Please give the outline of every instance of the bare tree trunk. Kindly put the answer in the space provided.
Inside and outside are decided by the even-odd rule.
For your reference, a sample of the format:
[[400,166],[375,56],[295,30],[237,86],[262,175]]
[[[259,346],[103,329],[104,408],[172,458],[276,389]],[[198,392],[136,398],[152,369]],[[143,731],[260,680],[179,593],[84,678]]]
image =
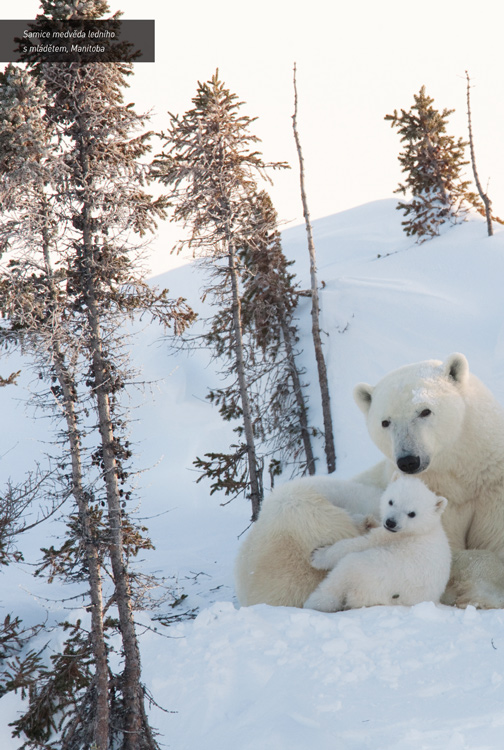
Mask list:
[[466,72],[467,88],[467,109],[468,119],[469,141],[470,148],[472,169],[476,186],[485,208],[488,236],[493,236],[493,229],[491,215],[491,201],[488,196],[483,190],[479,178],[476,166],[474,145],[472,127],[472,123],[470,101],[470,78],[467,70]]
[[262,483],[258,470],[251,410],[246,377],[243,345],[240,296],[239,291],[238,274],[236,264],[236,254],[232,242],[228,240],[229,254],[229,265],[231,277],[232,291],[233,327],[235,346],[238,380],[242,407],[244,428],[247,450],[250,484],[250,496],[252,508],[252,521],[257,521],[263,497]]
[[101,439],[103,467],[107,498],[110,539],[110,557],[114,580],[116,605],[118,609],[120,628],[124,652],[124,675],[123,690],[125,713],[125,723],[124,750],[137,750],[141,746],[140,737],[142,718],[140,702],[141,698],[141,672],[140,655],[133,617],[130,585],[124,557],[124,545],[122,527],[120,489],[118,481],[118,470],[115,452],[115,444],[110,403],[107,391],[109,380],[106,361],[103,355],[99,315],[93,291],[88,289],[88,305],[92,352],[92,363],[91,367],[94,379],[99,431]]
[[313,453],[310,437],[306,405],[303,396],[301,383],[298,370],[296,365],[290,330],[285,318],[282,318],[281,325],[288,359],[289,363],[290,373],[293,384],[296,401],[298,408],[298,415],[301,431],[301,435],[305,453],[307,470],[310,475],[315,475],[315,459]]
[[[109,742],[109,697],[108,662],[103,623],[103,605],[101,567],[97,547],[93,539],[93,532],[90,520],[90,512],[87,494],[84,489],[83,480],[81,441],[75,409],[75,385],[66,365],[59,341],[58,330],[53,333],[52,345],[54,370],[63,395],[63,407],[67,428],[72,470],[72,493],[78,508],[82,537],[84,544],[86,564],[90,588],[91,610],[91,629],[92,633],[91,644],[95,664],[96,702],[94,713],[94,726],[91,733],[97,750],[108,750]],[[44,230],[44,254],[45,268],[52,299],[56,301],[56,292],[53,282],[53,275],[49,249],[49,234]]]
[[304,171],[304,163],[297,125],[297,116],[298,104],[296,74],[296,65],[294,65],[294,104],[293,127],[300,167],[300,184],[304,218],[306,227],[310,260],[310,270],[312,298],[312,330],[321,396],[324,428],[326,461],[328,473],[334,472],[336,468],[336,461],[329,390],[326,365],[323,353],[320,331],[320,313],[315,248],[305,188]]
[[[98,426],[101,442],[103,468],[108,510],[108,522],[110,537],[109,551],[114,581],[115,595],[124,654],[123,693],[125,716],[123,750],[138,750],[142,747],[141,672],[140,654],[133,617],[130,584],[124,556],[124,545],[121,512],[121,503],[112,415],[109,394],[111,386],[107,361],[104,355],[99,307],[96,295],[94,278],[95,274],[91,226],[93,221],[89,203],[84,199],[82,207],[82,284],[86,302],[91,358],[91,366],[98,417]],[[82,135],[80,157],[84,181],[88,180],[89,172],[86,138],[86,125],[78,118]],[[87,184],[87,189],[92,196],[92,187]]]
[[72,466],[72,491],[78,507],[82,538],[83,538],[90,590],[91,608],[91,627],[92,635],[91,642],[95,665],[96,701],[96,712],[94,720],[93,738],[97,750],[108,750],[109,724],[109,702],[108,663],[103,624],[103,607],[101,569],[97,548],[93,540],[93,532],[90,522],[90,515],[87,495],[83,489],[80,439],[73,402],[71,382],[62,362],[62,357],[55,347],[54,365],[58,381],[62,390]]

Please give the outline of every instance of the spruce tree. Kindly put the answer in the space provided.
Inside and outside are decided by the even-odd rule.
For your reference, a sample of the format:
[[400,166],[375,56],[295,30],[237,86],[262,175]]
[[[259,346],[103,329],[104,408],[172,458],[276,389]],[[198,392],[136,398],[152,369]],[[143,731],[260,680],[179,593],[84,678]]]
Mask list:
[[245,348],[242,304],[240,286],[241,269],[240,250],[249,242],[254,197],[257,193],[257,179],[264,176],[267,167],[279,168],[282,164],[266,164],[254,147],[259,139],[250,132],[252,119],[240,113],[241,104],[220,79],[218,72],[207,82],[199,83],[193,106],[183,117],[172,116],[169,131],[163,136],[166,141],[165,152],[156,159],[153,166],[154,173],[161,182],[172,188],[171,201],[174,218],[190,228],[190,237],[185,243],[192,247],[200,266],[204,268],[209,282],[206,291],[218,305],[225,294],[229,311],[229,341],[232,348],[239,404],[233,403],[232,410],[239,409],[244,441],[237,451],[246,455],[249,490],[253,520],[257,519],[263,495],[262,469],[257,450],[255,417],[247,373],[247,353]]
[[[277,216],[268,193],[262,191],[251,196],[250,233],[244,246],[239,249],[240,291],[244,347],[249,395],[258,457],[262,467],[267,468],[273,485],[276,476],[288,468],[292,475],[316,472],[311,439],[316,431],[309,428],[307,402],[296,357],[298,333],[294,317],[299,297],[290,266],[282,250]],[[235,432],[242,436],[240,394],[236,378],[232,331],[232,306],[225,303],[227,296],[221,279],[218,311],[211,319],[203,339],[218,360],[227,385],[210,391],[207,397],[218,409],[225,420],[238,422]],[[243,444],[238,441],[229,453],[213,452],[195,460],[195,466],[212,480],[211,492],[222,490],[232,499],[245,490],[247,485],[246,455]]]
[[295,319],[299,298],[294,274],[289,270],[293,263],[288,261],[282,250],[277,214],[266,191],[262,191],[254,196],[251,220],[252,231],[249,240],[240,253],[243,269],[242,305],[244,326],[250,331],[254,346],[260,349],[266,364],[271,363],[271,376],[265,390],[265,442],[271,446],[272,451],[279,452],[283,461],[300,466],[301,473],[315,474],[315,460],[310,438],[318,432],[309,426],[307,400],[302,382],[302,374],[296,358],[299,335]]
[[65,304],[62,289],[67,277],[60,269],[55,272],[53,264],[59,265],[60,258],[55,250],[59,215],[54,204],[54,193],[64,171],[61,155],[56,152],[56,125],[45,115],[50,102],[43,80],[10,64],[3,75],[0,104],[0,160],[4,179],[1,194],[4,217],[0,231],[3,247],[9,251],[10,262],[3,271],[0,283],[2,313],[5,319],[1,336],[7,345],[19,345],[38,362],[40,370],[53,381],[52,390],[62,404],[72,463],[72,491],[78,507],[81,520],[84,559],[90,583],[92,648],[94,653],[96,697],[93,738],[101,748],[108,737],[109,714],[108,705],[108,668],[103,621],[101,562],[96,542],[96,533],[92,530],[83,474],[79,410],[76,406],[77,376],[72,361],[69,326],[63,324]]
[[[152,290],[141,276],[139,236],[155,229],[157,219],[165,216],[166,200],[153,198],[145,190],[147,166],[142,162],[149,150],[149,134],[142,131],[146,119],[124,104],[123,91],[133,66],[128,63],[54,63],[29,61],[25,71],[9,65],[0,82],[0,205],[0,247],[8,253],[0,278],[1,337],[4,344],[22,349],[47,387],[39,395],[39,402],[63,421],[59,429],[61,452],[55,456],[61,496],[72,495],[75,505],[68,514],[68,535],[59,548],[46,549],[40,570],[67,580],[85,581],[90,593],[91,628],[85,623],[72,627],[61,654],[55,654],[50,668],[39,661],[39,678],[26,676],[31,701],[27,712],[15,722],[15,733],[28,736],[27,746],[70,750],[85,747],[151,750],[157,747],[145,713],[138,640],[134,623],[131,559],[150,544],[144,529],[133,524],[128,512],[132,452],[127,437],[129,417],[122,398],[133,379],[122,324],[140,313],[148,313],[166,326],[181,330],[192,320],[192,313],[182,301],[171,301],[165,291]],[[49,19],[97,19],[109,9],[103,0],[43,0],[41,9]],[[107,655],[106,628],[121,634],[123,671],[114,675]],[[114,585],[107,605],[103,604],[103,567],[110,565]]]
[[406,178],[396,191],[412,197],[410,201],[401,201],[396,207],[404,212],[405,219],[402,224],[407,235],[414,235],[419,243],[439,234],[443,226],[463,221],[469,207],[466,202],[473,203],[473,196],[468,190],[469,182],[462,179],[463,168],[469,163],[465,160],[466,142],[447,133],[447,120],[454,110],[444,109],[440,112],[433,106],[434,100],[426,94],[424,86],[414,98],[414,103],[409,111],[401,110],[385,117],[399,132],[405,150],[399,155],[399,161]]

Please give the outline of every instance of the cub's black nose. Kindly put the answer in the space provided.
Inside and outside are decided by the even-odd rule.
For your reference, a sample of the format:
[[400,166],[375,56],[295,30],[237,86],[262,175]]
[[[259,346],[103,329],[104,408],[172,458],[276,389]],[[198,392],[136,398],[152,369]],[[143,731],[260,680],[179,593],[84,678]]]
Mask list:
[[391,530],[395,530],[397,525],[397,523],[395,519],[391,518],[387,518],[385,522],[385,525],[387,529]]
[[397,460],[397,465],[399,469],[404,473],[409,474],[414,474],[419,470],[420,466],[420,456],[409,455],[401,457]]

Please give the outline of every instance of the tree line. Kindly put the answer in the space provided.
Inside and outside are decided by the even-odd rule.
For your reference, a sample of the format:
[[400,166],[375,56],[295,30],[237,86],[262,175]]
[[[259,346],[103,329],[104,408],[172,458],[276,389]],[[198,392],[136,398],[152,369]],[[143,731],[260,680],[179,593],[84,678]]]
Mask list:
[[[145,579],[133,568],[136,555],[152,546],[145,527],[134,519],[133,454],[128,438],[130,419],[125,398],[137,381],[124,324],[145,314],[162,326],[179,346],[205,345],[224,375],[222,387],[209,390],[208,399],[234,427],[235,438],[228,450],[195,457],[195,465],[214,492],[249,498],[253,521],[260,512],[266,477],[272,486],[278,474],[313,474],[317,469],[317,440],[323,442],[328,474],[336,468],[329,388],[320,333],[320,302],[314,241],[304,181],[304,163],[297,123],[298,101],[295,68],[293,129],[299,161],[300,186],[310,259],[311,289],[302,289],[282,248],[278,217],[266,188],[271,171],[288,168],[284,162],[266,162],[257,148],[252,119],[243,113],[243,105],[216,73],[198,86],[190,108],[183,116],[171,115],[167,131],[157,134],[163,150],[152,155],[153,132],[145,130],[149,119],[124,102],[124,91],[134,63],[53,63],[27,59],[23,66],[9,64],[0,77],[0,343],[6,351],[18,351],[38,375],[40,388],[32,398],[51,419],[54,449],[45,466],[32,469],[20,484],[7,484],[0,497],[0,563],[6,565],[23,559],[16,540],[29,527],[24,515],[35,499],[45,499],[43,519],[62,509],[66,525],[65,536],[42,552],[36,575],[78,585],[90,621],[62,622],[63,646],[49,658],[29,646],[37,626],[27,627],[13,615],[0,624],[0,693],[19,691],[26,699],[26,709],[11,727],[25,748],[154,750],[160,747],[148,719],[134,611],[139,608]],[[386,116],[406,146],[399,158],[407,179],[398,189],[412,198],[398,205],[405,212],[404,231],[422,241],[439,233],[441,226],[461,220],[470,205],[486,211],[490,233],[490,204],[476,179],[480,201],[461,177],[466,143],[445,134],[450,110],[437,111],[422,88],[411,110]],[[197,338],[191,331],[195,316],[189,302],[148,284],[141,269],[145,240],[168,217],[185,225],[196,268],[204,278],[203,293],[212,312]],[[299,301],[307,296],[311,300],[312,330],[324,426],[312,425],[305,373],[299,363]],[[106,0],[83,0],[70,6],[65,0],[41,0],[42,19],[100,18],[109,11]],[[148,190],[154,182],[168,190],[156,199]],[[1,379],[1,386],[14,384],[16,373]],[[471,160],[476,178],[474,146],[470,129]],[[469,75],[466,95],[470,125]]]

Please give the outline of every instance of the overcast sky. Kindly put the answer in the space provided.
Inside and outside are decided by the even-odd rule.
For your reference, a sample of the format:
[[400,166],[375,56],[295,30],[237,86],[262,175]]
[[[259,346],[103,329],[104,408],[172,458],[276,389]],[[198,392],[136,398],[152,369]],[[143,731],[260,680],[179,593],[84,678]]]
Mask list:
[[[190,108],[198,80],[208,80],[217,67],[229,88],[244,102],[243,113],[258,119],[253,128],[262,140],[261,149],[266,160],[290,162],[292,169],[276,175],[270,192],[281,220],[291,225],[302,222],[297,157],[292,132],[293,95],[292,72],[294,60],[298,66],[299,127],[305,160],[309,204],[313,220],[377,199],[391,197],[401,178],[397,157],[400,149],[399,137],[382,118],[396,108],[409,109],[422,84],[439,108],[456,109],[450,120],[449,133],[467,138],[465,70],[469,71],[474,86],[472,90],[473,126],[480,179],[489,189],[496,213],[504,216],[504,150],[500,142],[504,132],[504,68],[503,37],[504,5],[498,0],[429,0],[408,4],[394,0],[361,0],[355,3],[318,0],[259,0],[241,5],[234,0],[192,0],[188,3],[159,0],[109,0],[111,11],[122,10],[126,19],[156,19],[156,63],[137,64],[127,100],[135,102],[137,111],[152,110],[152,129],[160,130],[168,124],[167,111],[181,114]],[[155,244],[155,272],[170,264],[163,256],[181,233],[173,227],[164,226]],[[10,6],[3,4],[3,18],[33,18],[39,10],[38,0],[18,0]]]

